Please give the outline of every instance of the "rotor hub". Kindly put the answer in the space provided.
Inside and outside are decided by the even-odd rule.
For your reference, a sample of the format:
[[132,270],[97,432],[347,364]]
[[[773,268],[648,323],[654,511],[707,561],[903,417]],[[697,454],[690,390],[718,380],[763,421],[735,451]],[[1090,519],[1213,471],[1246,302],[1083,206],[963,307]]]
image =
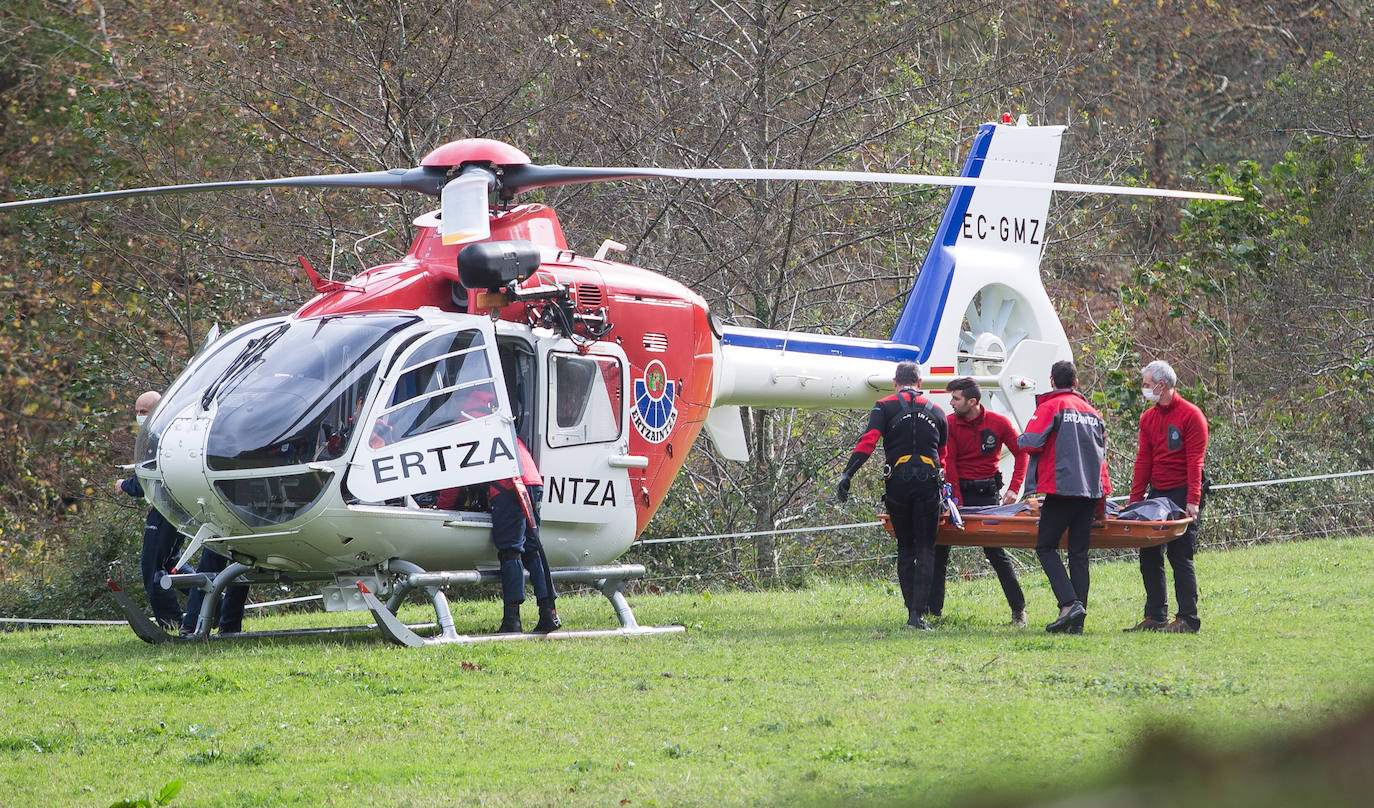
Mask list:
[[985,331],[974,335],[973,343],[967,351],[969,358],[977,361],[1000,362],[1006,359],[1006,349],[1004,341],[1000,335]]

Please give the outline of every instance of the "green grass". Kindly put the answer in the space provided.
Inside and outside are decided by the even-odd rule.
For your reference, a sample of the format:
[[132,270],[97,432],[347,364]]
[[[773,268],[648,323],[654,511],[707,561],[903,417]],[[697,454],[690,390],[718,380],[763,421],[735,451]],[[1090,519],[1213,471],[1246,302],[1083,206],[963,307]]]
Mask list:
[[[317,638],[169,647],[149,647],[125,629],[71,628],[0,635],[0,805],[90,806],[156,793],[172,779],[185,781],[174,806],[457,805],[713,806],[872,803],[950,804],[982,792],[1041,794],[1098,783],[1134,753],[1137,740],[1157,726],[1187,730],[1214,748],[1233,748],[1268,732],[1312,726],[1361,705],[1374,672],[1374,545],[1365,538],[1267,546],[1199,557],[1204,632],[1196,636],[1124,635],[1119,629],[1138,620],[1141,594],[1134,563],[1096,565],[1086,635],[1050,637],[1040,629],[1056,612],[1039,570],[1024,573],[1033,627],[1020,631],[1005,625],[1006,607],[994,577],[951,583],[944,622],[932,635],[903,631],[899,597],[889,583],[818,583],[803,591],[634,597],[642,624],[683,623],[686,634],[630,639],[490,644],[406,650],[372,639]],[[559,608],[570,627],[611,627],[612,612],[599,595],[564,598]],[[498,618],[495,602],[455,602],[459,631],[491,630]],[[315,625],[341,616],[313,614],[251,620],[250,629]]]

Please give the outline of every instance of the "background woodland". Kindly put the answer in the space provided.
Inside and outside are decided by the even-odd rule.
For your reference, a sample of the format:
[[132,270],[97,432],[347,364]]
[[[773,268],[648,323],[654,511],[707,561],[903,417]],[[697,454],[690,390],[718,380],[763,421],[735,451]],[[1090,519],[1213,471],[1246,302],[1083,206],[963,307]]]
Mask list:
[[[1374,468],[1374,322],[1374,167],[1374,6],[1364,0],[1087,2],[578,0],[574,2],[117,2],[10,0],[0,10],[0,199],[118,188],[414,166],[434,146],[464,136],[510,141],[539,162],[610,165],[802,167],[955,174],[977,125],[1007,112],[1067,125],[1059,179],[1221,189],[1246,197],[1232,205],[1057,196],[1043,270],[1091,394],[1113,425],[1111,461],[1117,489],[1129,485],[1142,363],[1158,356],[1175,362],[1186,395],[1207,410],[1214,432],[1208,467],[1219,482]],[[401,254],[430,199],[371,192],[281,191],[178,196],[6,212],[0,218],[0,586],[0,606],[60,602],[69,614],[91,610],[106,562],[133,552],[142,511],[108,492],[132,449],[132,397],[170,383],[212,328],[295,307],[313,295],[295,256],[344,276]],[[947,199],[941,190],[657,182],[557,188],[535,197],[557,206],[572,248],[587,254],[608,237],[630,245],[624,259],[688,282],[724,323],[873,337],[888,335]],[[847,508],[833,503],[832,484],[858,430],[856,413],[748,412],[752,459],[746,467],[717,458],[703,439],[646,538],[871,520],[877,475]],[[871,533],[670,546],[644,558],[670,581],[706,573],[752,586],[814,569],[844,570],[887,553],[884,537]],[[1350,529],[1369,524],[1367,505],[1331,510],[1288,490],[1209,530],[1219,539]]]

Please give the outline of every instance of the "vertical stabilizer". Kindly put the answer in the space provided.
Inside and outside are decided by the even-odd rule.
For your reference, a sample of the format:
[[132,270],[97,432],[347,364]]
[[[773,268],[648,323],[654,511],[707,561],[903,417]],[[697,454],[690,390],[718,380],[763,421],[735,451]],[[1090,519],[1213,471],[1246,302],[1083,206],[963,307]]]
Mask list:
[[893,334],[892,342],[915,346],[928,374],[1003,378],[996,400],[986,402],[1023,424],[1033,409],[1033,394],[1047,390],[1049,365],[1055,360],[1072,358],[1067,337],[1041,282],[1039,263],[1047,242],[1050,184],[1055,178],[1063,126],[1031,126],[986,123],[978,130],[962,176],[1044,183],[1045,188],[961,187],[954,191]]
[[[892,341],[919,347],[923,362],[944,361],[955,349],[967,351],[973,344],[952,345],[972,296],[988,284],[1000,283],[1026,298],[1027,304],[1038,310],[1040,301],[1048,308],[1046,324],[1025,336],[1044,339],[1062,337],[1062,330],[1046,296],[1039,275],[1039,263],[1047,238],[1050,188],[961,187],[953,193],[910,296],[894,330]],[[1063,126],[984,124],[977,134],[961,176],[1049,183],[1054,181]],[[983,325],[1010,325],[996,322],[998,311],[980,313],[993,319]],[[1018,312],[1005,312],[1009,318]]]
[[1024,426],[1034,408],[1034,394],[1048,390],[1050,364],[1072,356],[1065,333],[1040,279],[1039,264],[1047,239],[1049,203],[1064,127],[987,124],[979,129],[962,176],[1042,184],[1038,187],[956,187],[890,341],[881,341],[735,327],[722,328],[713,387],[713,406],[867,408],[876,394],[890,389],[894,364],[909,359],[922,365],[925,385],[938,393],[953,376],[973,376],[985,389],[985,404]]

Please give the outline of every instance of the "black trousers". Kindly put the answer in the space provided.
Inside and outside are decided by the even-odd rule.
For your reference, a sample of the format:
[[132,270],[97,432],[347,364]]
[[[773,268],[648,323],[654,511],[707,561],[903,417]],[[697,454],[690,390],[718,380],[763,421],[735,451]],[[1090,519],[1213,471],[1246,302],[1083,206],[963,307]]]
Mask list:
[[[1019,582],[1009,553],[1002,547],[983,547],[983,552],[995,572],[1011,610],[1015,613],[1023,610],[1025,606],[1025,597]],[[936,545],[933,572],[927,612],[936,615],[942,614],[944,604],[948,561],[952,547],[944,545]],[[971,506],[998,505],[999,501],[997,493],[980,495],[961,492],[960,500],[963,504]]]
[[[1197,613],[1198,590],[1194,561],[1200,520],[1194,520],[1181,536],[1164,544],[1139,549],[1139,561],[1146,597],[1144,615],[1162,623],[1168,617],[1168,600],[1164,561],[1166,554],[1173,573],[1178,617],[1195,627],[1200,627],[1200,619]],[[1187,485],[1177,488],[1160,490],[1150,486],[1147,493],[1148,497],[1166,497],[1184,508],[1187,503]]]
[[910,616],[920,615],[929,599],[934,561],[935,543],[939,519],[939,501],[937,491],[930,485],[915,485],[889,480],[885,497],[885,502],[897,542],[896,570],[905,605]]
[[[221,599],[217,623],[220,633],[235,633],[241,631],[249,589],[247,585],[234,585],[226,588]],[[197,625],[205,593],[200,588],[191,589],[187,599],[185,612],[181,622],[182,629],[189,632],[194,631]],[[230,562],[228,557],[206,549],[201,552],[200,560],[196,572],[216,574],[224,570]]]
[[157,510],[150,509],[145,520],[140,563],[143,586],[155,619],[166,628],[176,628],[181,622],[183,614],[176,590],[162,589],[160,580],[164,574],[170,572],[179,557],[183,537]]
[[[1090,579],[1089,568],[1090,528],[1100,500],[1094,498],[1051,495],[1045,495],[1039,517],[1036,553],[1061,609],[1077,600],[1087,606]],[[1067,528],[1068,535],[1067,544],[1068,571],[1059,557],[1058,545]]]
[[536,525],[529,525],[515,489],[503,490],[490,498],[493,542],[498,552],[502,589],[502,596],[504,604],[520,604],[525,600],[525,573],[529,572],[529,579],[537,600],[553,599],[556,594],[539,537],[540,505],[542,498],[543,486],[527,486]]

